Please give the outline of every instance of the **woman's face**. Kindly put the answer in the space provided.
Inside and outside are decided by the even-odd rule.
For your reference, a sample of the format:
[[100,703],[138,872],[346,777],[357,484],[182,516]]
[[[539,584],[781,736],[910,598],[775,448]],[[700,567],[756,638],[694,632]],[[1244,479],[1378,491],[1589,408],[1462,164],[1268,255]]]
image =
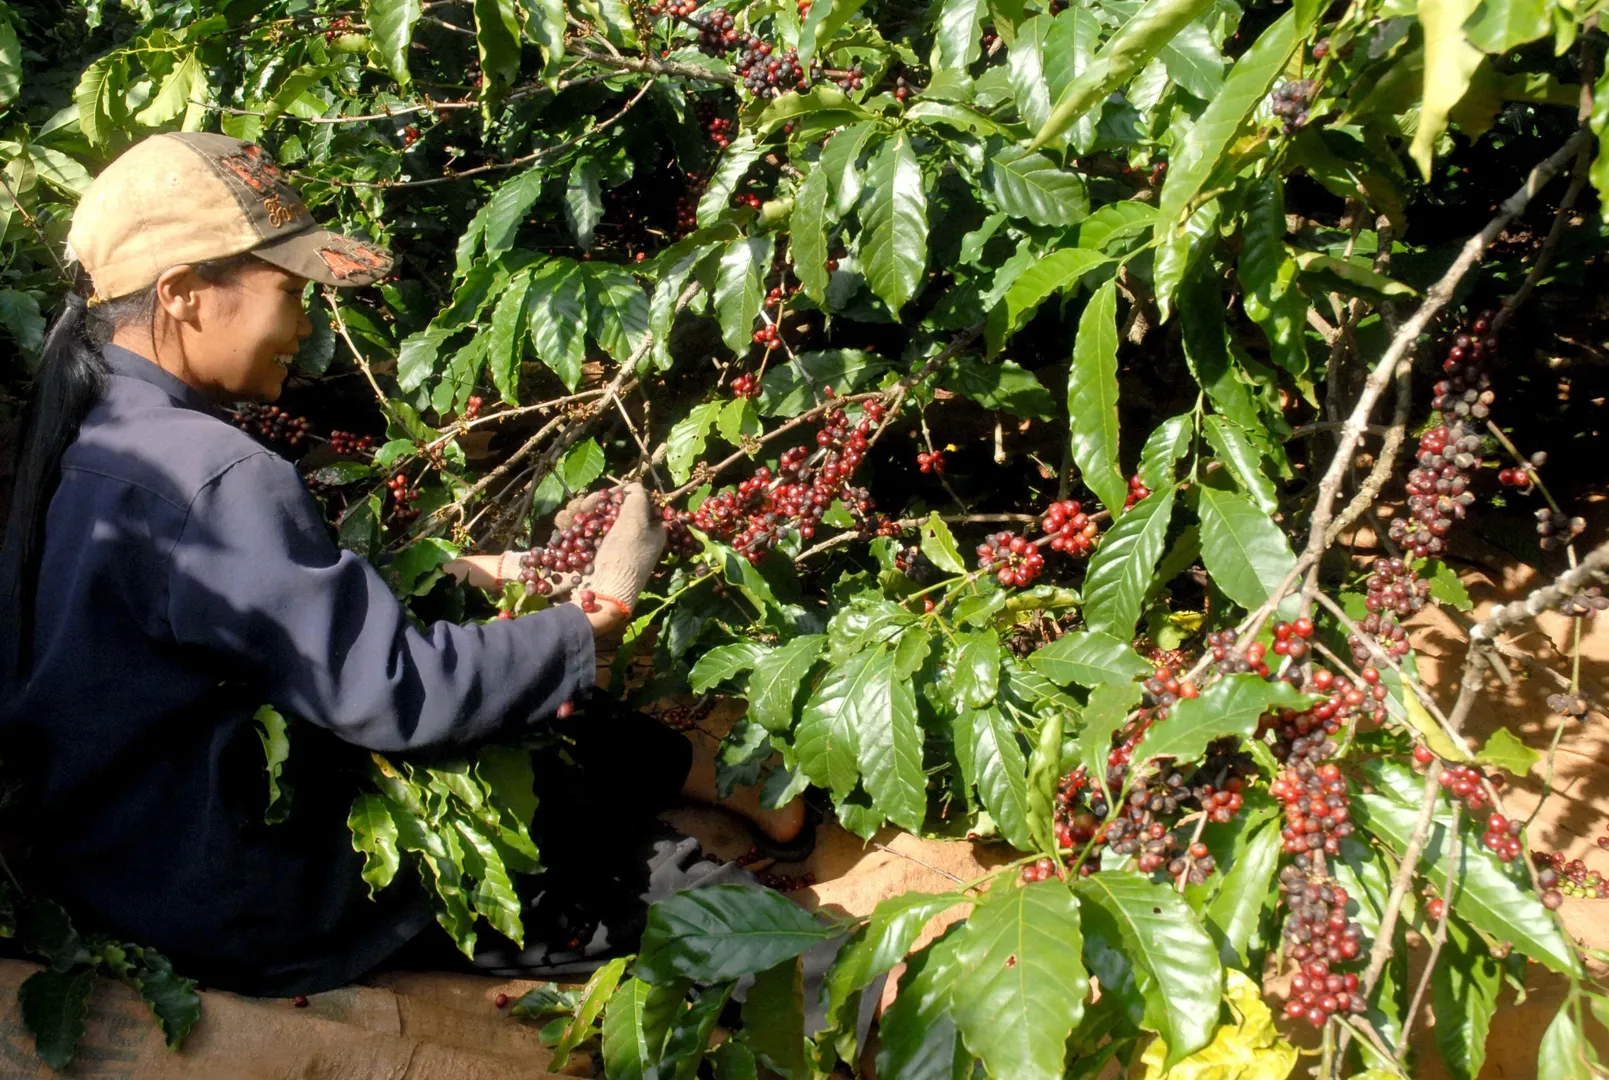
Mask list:
[[222,281],[203,284],[193,292],[194,316],[180,328],[184,368],[179,376],[219,401],[252,400],[270,402],[278,398],[302,338],[313,330],[302,306],[302,292],[307,280],[263,261],[252,260]]

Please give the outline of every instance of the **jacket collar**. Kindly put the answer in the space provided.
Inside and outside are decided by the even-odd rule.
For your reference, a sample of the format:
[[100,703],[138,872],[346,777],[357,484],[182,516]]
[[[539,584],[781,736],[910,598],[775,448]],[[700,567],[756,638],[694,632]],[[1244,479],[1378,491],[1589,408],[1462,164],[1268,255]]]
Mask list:
[[102,353],[112,374],[135,379],[153,386],[164,392],[177,405],[213,415],[222,416],[222,410],[197,390],[165,370],[151,360],[120,346],[110,344],[104,347]]

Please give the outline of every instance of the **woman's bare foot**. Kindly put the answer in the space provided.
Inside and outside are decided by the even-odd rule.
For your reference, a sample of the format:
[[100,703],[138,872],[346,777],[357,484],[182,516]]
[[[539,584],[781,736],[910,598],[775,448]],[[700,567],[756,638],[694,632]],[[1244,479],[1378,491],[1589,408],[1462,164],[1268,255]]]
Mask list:
[[693,762],[681,792],[685,797],[732,811],[751,821],[770,838],[779,843],[788,843],[799,835],[805,823],[806,811],[802,798],[796,798],[779,808],[769,810],[760,804],[761,787],[757,785],[736,787],[725,799],[717,797],[715,741],[708,735],[696,730],[686,733],[693,747]]

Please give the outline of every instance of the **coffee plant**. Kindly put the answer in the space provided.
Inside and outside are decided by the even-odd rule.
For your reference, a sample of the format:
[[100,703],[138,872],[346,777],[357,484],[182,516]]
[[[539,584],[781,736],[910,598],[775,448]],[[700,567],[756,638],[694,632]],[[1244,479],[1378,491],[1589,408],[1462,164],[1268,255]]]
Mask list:
[[[878,1077],[1092,1077],[1115,1060],[1150,1077],[1405,1076],[1429,999],[1436,1047],[1453,1076],[1478,1076],[1502,990],[1537,964],[1568,987],[1542,1038],[1538,1077],[1596,1077],[1609,1001],[1556,912],[1566,898],[1609,894],[1598,870],[1546,848],[1504,792],[1545,758],[1505,729],[1474,746],[1463,727],[1489,676],[1520,660],[1555,687],[1548,779],[1560,736],[1596,708],[1580,681],[1579,641],[1601,609],[1609,550],[1569,508],[1567,461],[1590,424],[1574,397],[1529,394],[1539,356],[1577,372],[1602,363],[1583,290],[1601,265],[1609,92],[1594,0],[1090,0],[943,0],[930,6],[858,0],[261,0],[229,3],[0,1],[0,321],[13,345],[2,408],[11,416],[69,272],[62,244],[75,200],[95,170],[144,134],[213,129],[265,145],[324,218],[392,246],[400,268],[373,291],[307,294],[314,326],[282,403],[239,407],[236,422],[297,461],[342,544],[375,560],[421,619],[516,617],[567,595],[612,520],[620,480],[649,484],[670,534],[667,558],[614,657],[615,691],[676,727],[696,726],[718,696],[746,703],[721,749],[720,784],[762,784],[768,806],[810,791],[859,837],[888,828],[1010,846],[1019,858],[949,893],[891,896],[865,918],[820,917],[765,889],[727,885],[678,895],[652,908],[639,954],[603,966],[583,988],[533,990],[511,1010],[541,1020],[560,1060],[595,1039],[610,1077],[817,1076],[859,1067],[859,1001],[899,964],[898,994],[877,1025]],[[440,924],[470,953],[480,924],[523,940],[515,876],[537,870],[528,761],[506,746],[457,763],[376,760],[349,824],[375,890],[410,866],[439,900]],[[1472,518],[1535,512],[1512,545],[1547,584],[1477,623],[1447,556]],[[1455,682],[1422,683],[1408,629],[1427,605],[1451,610],[1471,644]],[[461,552],[525,551],[522,577],[493,598],[469,594],[441,569]],[[1573,618],[1570,671],[1556,672],[1503,638],[1546,610]],[[263,718],[273,821],[293,727],[268,709]],[[819,995],[802,977],[805,950],[840,943]],[[59,1046],[84,1007],[75,988],[40,1033]],[[587,492],[602,493],[555,525],[554,511]]]

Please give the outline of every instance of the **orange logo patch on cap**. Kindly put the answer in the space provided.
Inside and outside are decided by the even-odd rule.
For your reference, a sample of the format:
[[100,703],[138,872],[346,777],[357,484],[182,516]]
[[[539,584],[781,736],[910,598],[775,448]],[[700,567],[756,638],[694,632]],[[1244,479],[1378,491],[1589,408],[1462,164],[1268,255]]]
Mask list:
[[383,274],[390,269],[393,260],[384,249],[359,241],[350,241],[345,248],[326,247],[318,249],[318,255],[336,278],[346,280],[356,277]]
[[276,229],[297,222],[308,210],[285,180],[283,175],[265,151],[253,144],[245,144],[240,151],[220,158],[219,162],[253,191],[263,197],[262,203],[270,225]]

